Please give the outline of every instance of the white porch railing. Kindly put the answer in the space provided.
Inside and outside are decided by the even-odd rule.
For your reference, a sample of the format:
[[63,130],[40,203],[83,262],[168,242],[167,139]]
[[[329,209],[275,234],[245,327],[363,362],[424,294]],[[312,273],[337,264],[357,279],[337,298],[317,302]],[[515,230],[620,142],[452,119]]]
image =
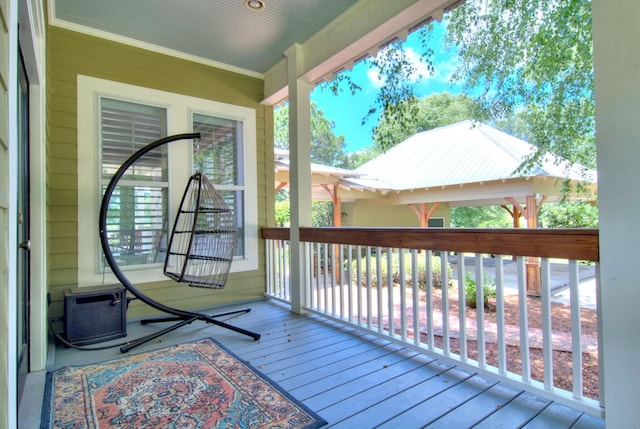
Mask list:
[[[518,230],[416,229],[302,228],[300,234],[305,256],[303,263],[309,282],[300,286],[304,309],[410,346],[418,350],[431,352],[465,367],[600,417],[604,409],[601,371],[599,378],[599,394],[583,395],[583,352],[603,358],[599,345],[599,322],[597,338],[582,335],[581,312],[585,298],[593,298],[589,305],[597,306],[598,287],[598,230]],[[267,296],[290,302],[290,271],[288,229],[268,228],[262,230],[266,242],[267,272]],[[564,335],[553,329],[552,290],[559,284],[563,284],[562,294],[571,322],[570,335]],[[464,285],[484,285],[486,281],[495,286],[495,297],[490,300],[491,312],[481,305],[470,311],[465,304],[468,292]],[[571,389],[554,384],[554,370],[562,365],[570,366]],[[506,325],[504,316],[508,302],[517,304],[518,326]],[[580,269],[592,272],[592,290],[586,297],[580,279]],[[528,296],[538,281],[540,287],[535,309],[530,308]],[[507,348],[519,348],[519,362],[509,362]],[[483,304],[485,291],[483,287],[476,287],[476,302]],[[532,368],[541,359],[542,375],[532,377]],[[559,361],[553,354],[559,350],[569,358]],[[537,313],[535,326],[528,318],[533,309]],[[592,262],[590,266],[581,265],[579,261]]]

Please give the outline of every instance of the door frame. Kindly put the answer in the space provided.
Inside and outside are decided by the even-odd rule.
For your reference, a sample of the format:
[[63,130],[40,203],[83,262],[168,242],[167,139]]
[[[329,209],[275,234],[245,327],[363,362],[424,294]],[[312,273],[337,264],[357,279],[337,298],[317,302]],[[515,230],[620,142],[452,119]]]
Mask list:
[[48,350],[47,291],[48,293],[46,242],[46,110],[45,39],[45,18],[44,3],[37,0],[18,1],[19,44],[23,54],[29,87],[30,182],[31,186],[30,193],[31,276],[30,349],[30,368],[32,372],[46,369]]

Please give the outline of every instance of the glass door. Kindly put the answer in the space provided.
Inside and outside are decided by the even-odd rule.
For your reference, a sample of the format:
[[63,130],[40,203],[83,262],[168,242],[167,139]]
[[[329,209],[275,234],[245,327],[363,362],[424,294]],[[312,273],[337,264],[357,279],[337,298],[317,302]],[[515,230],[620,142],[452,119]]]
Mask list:
[[18,185],[17,206],[18,210],[17,235],[19,246],[17,253],[17,300],[18,307],[17,311],[18,319],[17,323],[18,331],[17,339],[18,365],[18,402],[20,400],[29,368],[30,332],[30,202],[29,137],[29,85],[22,55],[18,55],[20,59],[19,70],[18,107]]

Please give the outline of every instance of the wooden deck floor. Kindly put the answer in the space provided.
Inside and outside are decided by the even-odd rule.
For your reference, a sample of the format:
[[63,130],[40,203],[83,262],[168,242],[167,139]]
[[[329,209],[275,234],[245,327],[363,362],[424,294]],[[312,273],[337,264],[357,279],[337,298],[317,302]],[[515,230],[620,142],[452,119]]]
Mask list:
[[[329,422],[331,428],[464,428],[605,428],[604,421],[455,367],[447,363],[396,344],[319,317],[294,315],[281,305],[268,301],[251,303],[252,311],[227,321],[243,328],[260,333],[262,337],[258,342],[234,332],[200,322],[193,323],[129,352],[136,353],[198,338],[213,337],[266,375]],[[117,348],[100,351],[81,351],[58,347],[51,369],[69,365],[79,365],[122,356]],[[157,330],[159,326],[132,324],[129,329],[129,338]]]

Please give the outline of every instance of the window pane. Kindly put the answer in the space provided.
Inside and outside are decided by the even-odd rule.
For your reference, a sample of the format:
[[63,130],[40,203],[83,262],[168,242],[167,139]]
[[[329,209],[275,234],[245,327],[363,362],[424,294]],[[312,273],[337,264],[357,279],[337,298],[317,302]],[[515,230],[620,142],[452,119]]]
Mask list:
[[207,176],[213,185],[244,185],[239,167],[239,159],[242,159],[241,149],[242,135],[242,122],[198,114],[193,114],[194,131],[202,134],[198,144],[194,146],[194,168]]
[[107,238],[114,257],[120,266],[160,263],[164,262],[167,245],[167,188],[162,188],[143,186],[122,186],[118,185],[112,195],[107,216]]
[[245,251],[244,246],[244,214],[242,208],[242,206],[244,191],[219,191],[226,204],[227,204],[234,214],[236,219],[237,233],[237,238],[234,256],[243,256]]
[[[107,215],[107,237],[114,257],[120,266],[162,263],[166,252],[168,209],[168,184],[167,149],[164,145],[146,154],[129,167],[118,183],[112,195]],[[150,143],[166,135],[166,109],[122,101],[102,98],[100,108],[100,130],[102,157],[102,196],[111,178],[124,162],[133,154]]]
[[[121,165],[133,154],[148,144],[166,135],[166,109],[103,98],[101,102],[101,127],[102,163],[102,178],[109,180]],[[122,180],[167,181],[167,147],[164,145],[146,154],[128,170]]]
[[242,122],[228,119],[198,114],[193,114],[194,131],[201,133],[201,138],[194,146],[194,169],[206,175],[236,216],[237,230],[237,238],[234,256],[245,256],[244,227],[244,192],[241,188],[244,184],[243,173],[241,166],[242,154]]

